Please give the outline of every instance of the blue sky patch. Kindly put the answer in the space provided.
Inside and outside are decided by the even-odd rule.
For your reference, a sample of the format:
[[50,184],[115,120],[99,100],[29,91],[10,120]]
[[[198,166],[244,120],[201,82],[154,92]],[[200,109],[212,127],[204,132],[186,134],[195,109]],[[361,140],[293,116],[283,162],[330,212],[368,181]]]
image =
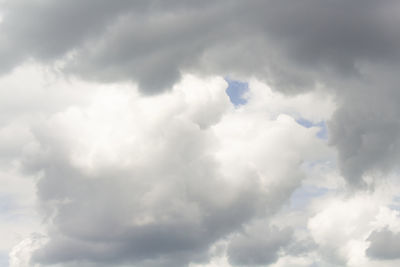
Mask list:
[[394,197],[393,198],[392,200],[394,203],[388,205],[389,208],[393,210],[400,211],[400,195],[398,195]]
[[9,264],[9,257],[8,253],[2,252],[0,252],[0,266],[8,266]]
[[15,208],[15,204],[12,197],[11,197],[7,195],[0,195],[0,214],[8,212],[12,210]]
[[321,197],[329,192],[329,189],[320,187],[310,186],[303,185],[293,192],[290,199],[290,205],[292,209],[304,209],[309,203],[313,198]]
[[248,83],[230,79],[229,78],[225,78],[225,79],[228,83],[228,87],[226,90],[226,92],[229,97],[231,102],[236,106],[245,105],[248,101],[243,97],[245,93],[249,90],[248,85]]
[[327,140],[328,138],[328,133],[326,123],[325,121],[317,122],[319,123],[314,123],[308,120],[303,118],[300,118],[296,120],[296,122],[303,126],[307,128],[315,127],[319,127],[320,129],[318,133],[317,132],[317,137],[321,139]]

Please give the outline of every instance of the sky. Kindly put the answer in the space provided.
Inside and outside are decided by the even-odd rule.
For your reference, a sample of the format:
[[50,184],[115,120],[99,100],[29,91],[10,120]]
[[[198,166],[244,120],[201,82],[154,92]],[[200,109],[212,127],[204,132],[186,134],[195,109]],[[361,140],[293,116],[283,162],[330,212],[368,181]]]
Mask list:
[[400,2],[396,0],[232,0],[228,1],[122,0],[0,0],[0,267],[337,267],[400,267],[400,81]]

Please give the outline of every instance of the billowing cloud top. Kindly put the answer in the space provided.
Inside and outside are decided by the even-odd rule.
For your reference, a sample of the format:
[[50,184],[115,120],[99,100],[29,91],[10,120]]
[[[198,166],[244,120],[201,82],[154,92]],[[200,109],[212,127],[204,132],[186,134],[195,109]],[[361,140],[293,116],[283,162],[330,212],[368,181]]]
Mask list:
[[[160,1],[94,1],[2,0],[0,4],[0,172],[4,178],[2,182],[0,213],[4,220],[4,241],[0,246],[0,258],[9,257],[9,266],[191,266],[331,266],[397,266],[400,255],[396,249],[385,249],[398,243],[397,182],[400,154],[400,98],[398,70],[400,66],[400,3],[395,0],[338,0]],[[239,86],[241,102],[229,103],[232,85]]]

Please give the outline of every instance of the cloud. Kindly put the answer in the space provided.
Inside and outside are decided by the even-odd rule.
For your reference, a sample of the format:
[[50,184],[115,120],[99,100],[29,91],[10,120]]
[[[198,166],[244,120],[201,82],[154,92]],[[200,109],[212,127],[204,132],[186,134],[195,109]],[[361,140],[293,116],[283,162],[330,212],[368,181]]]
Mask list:
[[281,230],[274,227],[270,228],[266,225],[257,225],[254,226],[244,233],[234,237],[229,244],[228,251],[229,261],[235,266],[263,266],[268,265],[274,262],[279,258],[278,254],[281,248],[288,244],[291,240],[291,229],[287,228]]
[[[31,264],[73,266],[122,266],[126,264],[136,266],[186,266],[191,263],[207,263],[212,256],[209,249],[222,239],[241,231],[242,227],[256,219],[271,216],[287,201],[304,176],[301,166],[302,160],[311,160],[328,154],[326,144],[316,137],[317,129],[301,127],[290,115],[282,114],[277,101],[277,112],[270,114],[256,101],[263,97],[267,100],[271,95],[258,94],[257,83],[245,106],[235,108],[225,91],[228,85],[222,77],[199,78],[186,74],[182,81],[169,91],[155,96],[142,96],[132,85],[122,84],[104,86],[55,78],[49,87],[57,86],[61,92],[70,92],[64,99],[50,93],[43,96],[60,102],[45,101],[39,106],[32,106],[28,112],[36,115],[28,117],[22,112],[17,121],[26,127],[28,134],[15,147],[23,146],[14,153],[22,174],[37,178],[36,188],[40,212],[44,221],[43,230],[36,229],[46,235],[34,249],[29,245],[39,243],[29,238],[15,248],[11,256],[14,262],[24,262],[31,258]],[[84,88],[84,98],[74,101],[82,92],[71,88]],[[37,100],[31,98],[26,100],[28,107]],[[280,234],[280,230],[275,233],[278,241]],[[283,96],[281,103],[288,101]]]
[[372,242],[366,251],[366,253],[369,257],[378,259],[383,260],[387,260],[396,259],[400,258],[400,252],[399,248],[400,242],[400,234],[391,232],[389,229],[384,229],[379,231],[375,231],[371,233],[367,240]]
[[9,266],[12,267],[18,267],[29,266],[30,264],[31,256],[34,250],[38,248],[42,245],[44,240],[43,236],[36,234],[31,234],[31,236],[30,237],[23,240],[11,250],[9,257]]
[[[204,71],[210,69],[220,71],[226,67],[235,73],[264,74],[274,70],[277,78],[279,72],[294,82],[303,80],[302,72],[296,71],[293,65],[307,67],[305,73],[318,71],[321,66],[343,74],[356,70],[357,61],[393,60],[397,57],[399,40],[396,34],[396,19],[390,16],[398,6],[396,1],[386,1],[378,4],[374,1],[350,2],[341,0],[336,2],[311,0],[294,3],[290,1],[255,1],[243,2],[204,1],[200,4],[193,1],[182,3],[174,1],[154,1],[140,2],[115,1],[111,4],[106,1],[71,1],[67,3],[43,1],[28,2],[22,0],[3,3],[5,14],[1,27],[4,34],[1,51],[8,56],[11,66],[31,56],[46,62],[63,58],[68,54],[73,54],[67,65],[80,73],[100,79],[134,79],[149,90],[159,90],[167,87],[176,81],[181,71],[194,68]],[[212,57],[209,66],[202,66],[203,59]],[[251,51],[244,54],[235,51]],[[8,68],[5,60],[2,68]],[[219,51],[221,56],[213,57]]]
[[[28,258],[40,265],[83,266],[135,265],[140,266],[176,266],[262,262],[279,266],[292,265],[331,264],[373,266],[380,263],[366,257],[365,250],[373,259],[383,235],[395,240],[398,233],[392,211],[387,211],[391,189],[383,189],[381,179],[395,187],[400,153],[398,72],[400,45],[398,12],[400,8],[398,1],[347,0],[217,1],[91,1],[4,0],[0,2],[0,119],[0,173],[6,177],[1,195],[8,213],[10,208],[31,217],[35,200],[46,230],[36,226],[32,232],[43,232],[46,237],[38,244],[36,235],[23,241],[9,234],[1,249],[21,241],[11,255],[15,265],[29,265]],[[258,220],[269,220],[279,212],[285,213],[291,194],[301,185],[307,175],[306,186],[330,189],[327,194],[314,196],[302,207],[304,214],[291,226],[293,239],[282,228],[247,229]],[[244,105],[233,106],[225,92],[228,85],[222,76],[248,84]],[[299,235],[301,240],[313,239],[318,246],[294,254]],[[214,255],[211,248],[231,238],[226,255]],[[329,140],[318,140],[318,125],[327,125]],[[354,194],[342,191],[342,177],[352,188]],[[249,256],[263,248],[271,248],[270,254]],[[327,143],[337,150],[337,167],[332,149],[327,149]],[[26,224],[14,227],[19,232],[27,232]],[[377,191],[360,193],[356,190],[368,188]],[[338,224],[347,231],[336,230]],[[300,231],[308,223],[308,230]],[[257,234],[264,231],[264,239]]]
[[[340,196],[333,194],[329,194],[322,198],[316,198],[311,206],[313,215],[308,218],[308,228],[313,239],[317,245],[318,257],[327,264],[350,266],[382,266],[382,262],[376,261],[379,257],[384,258],[383,252],[387,247],[389,251],[387,255],[395,254],[394,250],[391,252],[390,240],[396,240],[395,235],[400,229],[400,222],[397,211],[389,208],[391,202],[393,197],[396,193],[397,189],[389,189],[384,185],[376,186],[376,190],[373,194],[365,192],[354,194],[350,196]],[[390,261],[385,262],[384,266],[395,266],[399,263],[394,256]],[[393,239],[387,239],[387,246],[382,244],[383,236],[393,235]],[[389,261],[389,256],[385,258]]]
[[348,182],[355,186],[363,186],[363,175],[375,169],[385,172],[397,166],[395,159],[399,154],[397,133],[398,123],[395,118],[399,115],[397,104],[399,97],[395,86],[399,81],[396,72],[399,55],[400,40],[397,27],[398,19],[396,15],[399,5],[397,1],[347,1],[307,0],[296,3],[289,1],[229,1],[204,1],[200,4],[195,1],[180,2],[174,1],[115,1],[111,4],[107,1],[68,1],[19,1],[6,1],[2,4],[3,20],[0,26],[2,37],[0,41],[1,69],[5,72],[30,59],[46,63],[65,73],[96,81],[131,81],[138,84],[142,92],[153,94],[172,87],[186,72],[238,77],[256,77],[265,80],[277,90],[289,93],[305,92],[322,85],[328,91],[336,95],[341,105],[330,124],[331,143],[338,148],[341,169]]
[[370,174],[377,171],[383,173],[387,173],[394,169],[398,169],[397,160],[399,156],[399,137],[397,133],[399,126],[396,119],[400,112],[396,103],[399,98],[398,90],[395,89],[398,82],[398,78],[393,71],[388,68],[375,69],[371,68],[365,68],[365,80],[353,83],[351,91],[343,93],[343,102],[335,114],[329,126],[330,132],[332,137],[331,142],[338,148],[339,154],[339,161],[341,165],[343,174],[346,176],[348,181],[355,186],[362,185],[362,176]]

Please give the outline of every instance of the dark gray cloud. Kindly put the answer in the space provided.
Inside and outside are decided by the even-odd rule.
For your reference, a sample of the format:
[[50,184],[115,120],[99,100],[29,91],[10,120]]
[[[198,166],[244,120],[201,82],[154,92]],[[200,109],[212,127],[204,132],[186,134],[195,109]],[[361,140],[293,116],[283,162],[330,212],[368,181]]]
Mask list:
[[[316,77],[306,77],[309,72],[336,72],[347,76],[351,73],[356,73],[358,61],[392,61],[398,59],[400,39],[396,25],[395,11],[398,6],[397,1],[335,1],[305,0],[300,2],[286,1],[225,1],[205,1],[200,4],[195,1],[178,2],[174,1],[99,1],[70,1],[66,3],[59,1],[20,1],[5,4],[5,14],[1,29],[3,36],[1,53],[11,62],[3,61],[3,69],[30,57],[47,61],[57,60],[69,53],[75,54],[67,62],[66,69],[84,76],[102,80],[127,79],[137,81],[142,85],[144,91],[158,91],[174,83],[179,77],[179,72],[188,70],[228,72],[260,75],[265,78],[298,84],[301,80],[313,82]],[[296,71],[300,66],[306,71]],[[207,66],[201,63],[207,58]]]
[[400,258],[400,233],[395,233],[386,228],[381,230],[372,232],[367,240],[370,241],[370,245],[366,251],[366,253],[369,257],[380,260],[391,260]]
[[386,172],[398,167],[397,163],[400,155],[400,138],[399,134],[400,126],[398,119],[400,115],[400,109],[397,103],[400,98],[398,87],[400,79],[394,70],[395,66],[394,66],[375,68],[370,66],[363,70],[365,74],[363,79],[348,84],[342,83],[340,86],[344,87],[348,85],[349,89],[341,92],[341,96],[340,107],[333,117],[329,125],[331,137],[331,143],[337,147],[339,151],[339,160],[342,170],[342,172],[350,183],[355,186],[363,185],[362,176],[376,170]]
[[281,249],[292,241],[292,229],[286,228],[281,230],[275,227],[268,226],[268,224],[257,223],[253,225],[243,233],[236,236],[230,241],[228,248],[228,255],[230,263],[235,266],[265,266],[275,262],[279,258],[278,254]]

